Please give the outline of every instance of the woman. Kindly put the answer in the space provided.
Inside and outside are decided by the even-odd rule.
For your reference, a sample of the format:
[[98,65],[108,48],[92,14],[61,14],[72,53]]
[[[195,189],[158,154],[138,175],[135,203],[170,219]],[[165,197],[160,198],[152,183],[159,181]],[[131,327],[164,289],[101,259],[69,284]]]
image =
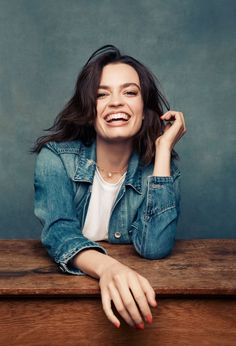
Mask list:
[[35,174],[35,214],[43,224],[42,241],[51,256],[64,272],[80,275],[85,273],[99,280],[103,308],[107,317],[116,327],[120,327],[120,322],[111,309],[111,300],[125,321],[131,326],[144,329],[144,321],[152,323],[151,307],[156,307],[155,293],[148,280],[133,270],[109,256],[106,251],[97,241],[106,240],[112,243],[132,243],[138,254],[147,259],[157,259],[167,256],[171,252],[174,242],[179,211],[179,190],[178,185],[180,173],[174,163],[174,159],[177,155],[173,150],[175,144],[186,131],[183,113],[175,111],[168,111],[163,115],[163,107],[169,106],[157,87],[154,77],[145,66],[130,56],[122,55],[116,47],[109,44],[96,51],[86,63],[78,77],[74,95],[57,118],[48,135],[39,138],[33,150],[38,153]]

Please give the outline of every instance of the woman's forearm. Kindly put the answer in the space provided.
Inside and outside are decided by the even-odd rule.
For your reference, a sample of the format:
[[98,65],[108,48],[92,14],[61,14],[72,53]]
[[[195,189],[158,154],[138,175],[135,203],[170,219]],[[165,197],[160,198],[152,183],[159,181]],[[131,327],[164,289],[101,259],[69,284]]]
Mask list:
[[171,154],[171,150],[166,147],[159,145],[155,147],[157,148],[156,149],[155,160],[154,165],[153,176],[169,176],[171,175],[170,168]]
[[71,261],[71,265],[76,268],[78,268],[84,272],[85,273],[95,278],[99,279],[104,269],[113,264],[119,262],[108,255],[106,255],[98,251],[91,249],[87,249],[89,250],[84,250],[82,251],[74,257]]

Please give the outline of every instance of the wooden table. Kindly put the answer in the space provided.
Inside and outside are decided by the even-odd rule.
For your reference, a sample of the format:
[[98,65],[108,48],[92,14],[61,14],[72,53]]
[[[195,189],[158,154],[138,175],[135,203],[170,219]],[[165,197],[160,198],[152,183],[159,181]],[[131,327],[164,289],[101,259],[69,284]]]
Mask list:
[[107,319],[102,309],[98,283],[95,279],[85,276],[74,276],[61,273],[42,247],[39,241],[31,240],[0,240],[0,346],[22,345],[27,346],[69,346],[98,345],[103,346],[118,345],[173,346],[177,345],[186,346],[198,345],[225,346],[236,345],[236,240],[197,240],[177,241],[172,255],[165,259],[154,261],[145,260],[139,257],[130,245],[112,245],[102,242],[110,255],[136,270],[150,281],[156,293],[159,304],[157,309],[152,309],[154,318],[153,325],[145,325],[145,330],[137,330],[127,326],[123,321],[120,329],[116,329]]

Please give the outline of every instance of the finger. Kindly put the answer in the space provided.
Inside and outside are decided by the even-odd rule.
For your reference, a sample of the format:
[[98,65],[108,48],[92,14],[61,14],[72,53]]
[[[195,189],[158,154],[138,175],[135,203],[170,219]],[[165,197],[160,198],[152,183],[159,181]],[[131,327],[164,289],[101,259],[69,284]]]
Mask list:
[[152,314],[149,306],[148,303],[146,295],[145,295],[143,290],[138,279],[136,278],[131,281],[130,283],[130,289],[133,294],[134,297],[144,318],[147,322],[152,323]]
[[124,306],[123,302],[118,291],[114,285],[110,285],[109,288],[110,295],[113,302],[115,306],[117,311],[122,317],[131,327],[135,327],[135,324]]
[[176,120],[180,121],[181,124],[180,128],[181,126],[181,130],[183,134],[186,132],[186,126],[184,116],[182,112],[178,112],[178,115],[176,116]]
[[138,310],[137,306],[131,293],[127,282],[123,280],[119,277],[118,277],[116,278],[115,279],[115,284],[119,292],[124,305],[129,314],[136,325],[139,325],[143,323],[143,321],[139,311]]
[[[186,128],[183,114],[182,112],[170,111],[166,112],[161,118],[163,121],[167,121],[171,122],[172,125],[174,125],[173,132],[174,130],[174,129],[178,129],[179,132],[181,132],[181,134],[186,132]],[[166,128],[169,129],[169,128],[170,127]]]
[[156,295],[154,290],[148,280],[140,275],[138,275],[138,278],[141,286],[145,294],[150,305],[154,307],[157,307]]
[[181,112],[178,112],[176,111],[171,110],[167,112],[163,115],[161,117],[162,120],[168,121],[172,120],[173,121],[177,120],[182,122]]
[[172,125],[171,123],[167,123],[165,126],[163,132],[164,130],[164,134]]
[[163,127],[164,132],[170,128],[170,126],[175,125],[175,128],[181,128],[183,126],[182,123],[182,119],[178,116],[171,115],[165,114],[162,119],[163,121],[164,126]]
[[186,132],[186,126],[184,116],[182,112],[179,112],[182,122],[183,126],[184,132]]
[[109,321],[111,321],[118,329],[120,326],[120,322],[116,316],[114,314],[111,307],[111,298],[109,292],[106,290],[102,290],[101,293],[102,303],[103,309]]
[[162,120],[166,120],[167,121],[171,119],[175,119],[176,115],[179,116],[176,114],[180,112],[169,110],[171,111],[167,111],[166,113],[161,116],[161,117]]

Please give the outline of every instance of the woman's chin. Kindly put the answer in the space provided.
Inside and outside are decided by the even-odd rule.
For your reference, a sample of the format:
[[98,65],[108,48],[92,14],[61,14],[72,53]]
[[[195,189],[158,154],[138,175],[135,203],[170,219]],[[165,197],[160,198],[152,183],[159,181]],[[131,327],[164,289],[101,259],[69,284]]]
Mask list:
[[99,137],[99,139],[97,136],[97,140],[104,142],[108,144],[124,144],[122,143],[128,144],[128,142],[132,142],[132,137],[128,136],[120,135],[116,136],[112,136],[102,137],[104,138]]

